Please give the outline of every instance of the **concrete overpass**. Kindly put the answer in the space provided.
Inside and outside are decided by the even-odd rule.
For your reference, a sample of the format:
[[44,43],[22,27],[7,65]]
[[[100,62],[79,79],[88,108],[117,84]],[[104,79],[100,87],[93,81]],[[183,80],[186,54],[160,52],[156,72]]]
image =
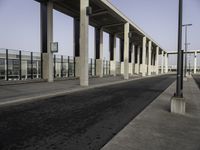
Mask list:
[[[76,75],[80,77],[80,85],[84,86],[88,86],[88,26],[90,25],[95,28],[95,54],[97,74],[98,76],[102,77],[103,71],[102,67],[103,55],[103,31],[110,34],[110,53],[111,73],[116,76],[116,37],[120,38],[120,50],[121,72],[125,78],[123,79],[128,79],[130,75],[134,73],[139,74],[140,72],[143,76],[150,75],[154,72],[158,75],[158,58],[160,54],[162,58],[162,69],[161,73],[164,73],[164,59],[165,57],[165,64],[167,67],[167,52],[155,41],[141,29],[132,21],[116,8],[112,4],[106,0],[66,0],[68,1],[60,0],[35,0],[41,4],[41,48],[43,55],[43,77],[49,81],[49,82],[53,82],[53,54],[51,51],[50,43],[54,42],[53,41],[53,9],[61,12],[74,18],[74,55],[76,58]],[[166,68],[165,72],[167,72]]]
[[[200,54],[200,50],[190,50],[186,52],[183,52],[189,54],[194,54],[194,72],[196,75],[197,69],[197,56],[199,52]],[[177,54],[177,51],[173,51],[166,53],[169,55],[173,55]]]

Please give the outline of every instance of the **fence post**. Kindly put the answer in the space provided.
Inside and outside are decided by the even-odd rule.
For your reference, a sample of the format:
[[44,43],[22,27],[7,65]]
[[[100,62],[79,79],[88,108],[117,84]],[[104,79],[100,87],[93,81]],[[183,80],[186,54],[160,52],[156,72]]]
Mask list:
[[61,76],[63,79],[63,55],[61,55]]
[[74,69],[74,77],[76,77],[76,61],[75,57],[73,58],[74,62],[74,67],[73,65]]
[[[110,67],[111,69],[110,65],[110,61],[108,61],[109,65],[109,76],[110,74]],[[115,68],[115,70],[116,70],[116,69]]]
[[105,75],[105,60],[103,60],[103,75]]
[[54,55],[54,79],[56,76],[56,55]]
[[94,72],[96,77],[96,59],[94,59],[94,67],[95,71]]
[[33,52],[31,52],[31,79],[33,79]]
[[6,79],[8,82],[8,76],[9,78],[8,73],[8,49],[6,49]]
[[69,69],[70,61],[70,57],[68,55],[68,78],[70,75]]
[[106,75],[108,75],[108,61],[106,59]]
[[19,79],[22,80],[22,62],[21,49],[19,52]]
[[91,76],[93,76],[93,67],[92,58],[90,59],[91,67],[90,65],[91,69]]
[[40,66],[40,70],[41,68],[40,72],[41,76],[40,74],[42,80],[43,78],[43,53],[41,53],[41,57]]

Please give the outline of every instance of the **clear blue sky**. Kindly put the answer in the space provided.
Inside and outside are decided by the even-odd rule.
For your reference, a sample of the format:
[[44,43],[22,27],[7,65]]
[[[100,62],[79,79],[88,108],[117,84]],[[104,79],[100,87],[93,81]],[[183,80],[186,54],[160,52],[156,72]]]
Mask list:
[[[132,20],[139,26],[165,49],[169,51],[176,50],[177,46],[177,32],[178,4],[178,0],[108,0],[112,3],[123,13]],[[40,52],[40,10],[39,3],[32,0],[0,0],[0,48],[19,49],[23,50],[36,51]],[[73,55],[73,19],[54,10],[54,41],[59,41],[59,54],[69,55]],[[188,40],[191,44],[188,49],[200,49],[200,21],[199,17],[200,11],[200,0],[184,0],[184,12],[183,23],[191,23],[194,25],[188,29]],[[90,57],[93,57],[94,53],[94,29],[90,26],[90,50]],[[107,59],[109,57],[108,48],[108,35],[104,34],[104,55]],[[119,46],[119,40],[116,45]]]

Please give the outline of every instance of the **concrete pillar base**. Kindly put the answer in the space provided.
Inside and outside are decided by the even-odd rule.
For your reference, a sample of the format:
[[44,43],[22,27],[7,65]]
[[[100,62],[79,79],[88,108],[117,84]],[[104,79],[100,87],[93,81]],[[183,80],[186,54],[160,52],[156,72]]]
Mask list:
[[124,62],[121,62],[121,73],[123,76],[124,72]]
[[100,77],[103,77],[103,60],[101,59],[96,59],[96,75]]
[[186,104],[185,99],[183,98],[172,97],[171,102],[171,112],[174,113],[181,114],[185,114]]
[[134,73],[137,74],[139,74],[139,68],[138,64],[135,64],[135,69]]
[[49,53],[43,53],[43,79],[49,80],[47,81],[49,82],[53,82],[54,81],[53,74],[53,54]]
[[75,65],[76,65],[75,69],[75,73],[76,77],[80,77],[80,57],[75,57]]
[[114,76],[116,76],[116,61],[110,61],[110,74]]
[[132,75],[133,75],[133,63],[129,63],[129,74]]

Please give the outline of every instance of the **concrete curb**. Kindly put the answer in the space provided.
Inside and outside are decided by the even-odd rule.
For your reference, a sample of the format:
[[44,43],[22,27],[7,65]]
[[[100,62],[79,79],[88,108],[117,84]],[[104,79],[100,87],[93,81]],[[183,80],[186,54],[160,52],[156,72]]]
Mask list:
[[8,99],[4,102],[0,102],[0,107],[8,106],[13,105],[21,104],[22,103],[26,103],[34,101],[38,101],[38,100],[50,98],[58,96],[61,96],[76,92],[85,91],[91,89],[103,87],[117,84],[125,83],[131,81],[140,80],[153,77],[167,75],[165,74],[161,74],[159,75],[155,75],[142,77],[131,79],[119,81],[115,81],[113,82],[100,84],[94,85],[92,85],[88,87],[81,87],[69,90],[66,90],[58,92],[47,94],[36,96],[27,97],[23,98],[19,98],[14,100],[10,99],[10,100]]
[[[175,81],[170,85],[168,85],[170,86],[166,88],[159,96],[155,98],[155,100],[153,101],[146,107],[134,118],[125,126],[113,137],[99,150],[109,150],[111,148],[112,150],[112,144],[117,142],[116,141],[116,140],[118,137],[120,133],[120,137],[121,135],[121,133],[125,131],[123,130],[127,130],[127,128],[129,128],[132,123],[133,125],[134,120],[140,120],[143,116],[144,114],[148,112],[151,107],[152,104],[157,102],[158,101],[154,101],[157,100],[165,94],[166,92],[167,91],[175,86],[176,81]],[[170,96],[169,94],[169,101],[171,97]],[[124,148],[126,147],[121,146]],[[120,147],[119,149],[121,150]],[[172,94],[171,96],[173,96]]]

